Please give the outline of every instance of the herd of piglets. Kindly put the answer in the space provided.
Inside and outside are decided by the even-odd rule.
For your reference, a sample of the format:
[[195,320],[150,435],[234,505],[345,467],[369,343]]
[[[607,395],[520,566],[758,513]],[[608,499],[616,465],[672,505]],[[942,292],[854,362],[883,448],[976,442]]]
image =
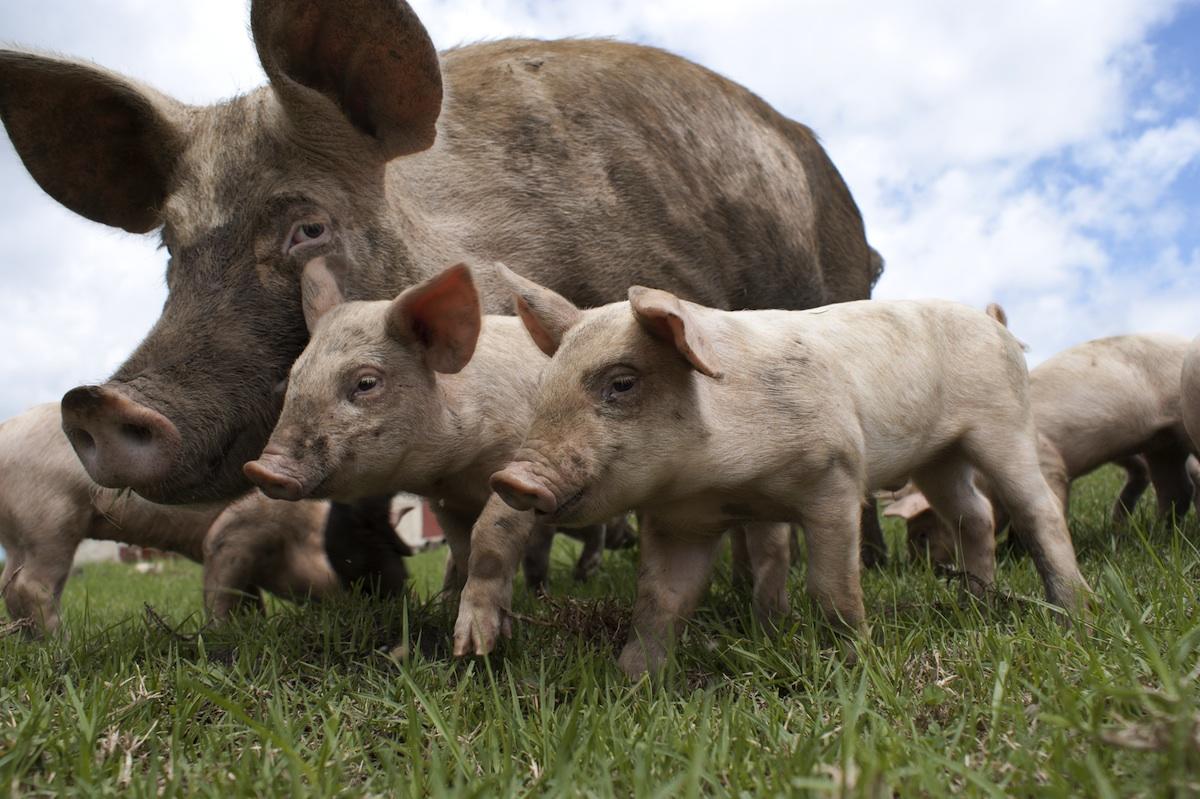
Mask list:
[[[355,498],[401,490],[434,498],[452,550],[445,586],[460,597],[453,647],[457,654],[487,654],[510,629],[513,578],[532,544],[557,528],[591,529],[635,511],[639,520],[640,565],[630,638],[618,662],[632,677],[659,667],[705,589],[723,535],[734,536],[735,571],[748,575],[756,616],[770,624],[789,611],[786,587],[791,524],[805,531],[808,590],[832,624],[855,631],[867,623],[860,582],[862,497],[912,484],[947,530],[946,543],[978,594],[994,583],[997,522],[1012,523],[1039,570],[1049,602],[1069,611],[1079,608],[1090,590],[1079,571],[1064,516],[1067,480],[1113,459],[1139,466],[1177,517],[1192,498],[1184,464],[1193,447],[1182,430],[1180,388],[1183,345],[1174,361],[1152,357],[1154,336],[1136,361],[1144,368],[1174,369],[1174,379],[1126,378],[1141,394],[1106,416],[1079,405],[1067,417],[1094,416],[1096,426],[1137,423],[1139,430],[1104,436],[1113,449],[1099,454],[1052,435],[1044,423],[1039,381],[1030,382],[1021,344],[1007,329],[998,307],[985,312],[948,302],[850,302],[807,311],[721,311],[687,302],[661,290],[633,287],[627,301],[584,310],[498,264],[492,276],[510,288],[517,317],[483,315],[471,268],[460,264],[382,302],[344,302],[332,266],[320,257],[306,265],[301,290],[311,341],[291,371],[280,421],[261,457],[245,466],[246,475],[275,499]],[[1116,347],[1095,356],[1114,370],[1129,368]],[[1132,480],[1123,507],[1136,499]]]
[[1129,475],[1112,513],[1119,526],[1150,484],[1163,517],[1179,519],[1200,499],[1200,343],[1161,335],[1129,335],[1083,343],[1027,372],[1022,345],[995,304],[985,312],[946,301],[857,301],[805,311],[722,311],[688,302],[662,290],[632,286],[627,301],[586,309],[498,264],[490,276],[510,290],[516,316],[484,315],[472,270],[462,263],[407,289],[392,301],[345,302],[332,264],[322,256],[306,264],[300,286],[310,341],[290,372],[279,422],[261,456],[243,467],[260,492],[223,507],[165,507],[91,483],[63,434],[58,405],[41,406],[0,426],[0,542],[8,552],[2,584],[9,613],[47,632],[59,628],[59,598],[81,539],[100,538],[171,550],[203,563],[205,607],[217,622],[268,591],[291,599],[317,599],[344,587],[329,561],[337,552],[329,525],[372,526],[395,538],[387,507],[371,512],[369,498],[408,492],[428,499],[450,546],[444,588],[459,600],[453,650],[460,655],[489,653],[511,631],[513,580],[519,566],[533,590],[545,589],[552,536],[562,530],[585,541],[575,576],[583,580],[598,567],[604,547],[629,543],[628,513],[637,516],[640,564],[631,630],[618,664],[631,677],[658,669],[706,589],[723,536],[731,534],[735,573],[746,576],[755,615],[769,626],[789,612],[787,586],[792,525],[804,530],[808,591],[832,626],[853,633],[867,624],[861,584],[864,496],[890,497],[884,513],[907,520],[910,556],[961,569],[977,595],[994,584],[997,533],[1006,529],[1033,558],[1049,601],[1069,615],[1083,605],[1090,590],[1078,567],[1065,519],[1071,481],[1109,462]]

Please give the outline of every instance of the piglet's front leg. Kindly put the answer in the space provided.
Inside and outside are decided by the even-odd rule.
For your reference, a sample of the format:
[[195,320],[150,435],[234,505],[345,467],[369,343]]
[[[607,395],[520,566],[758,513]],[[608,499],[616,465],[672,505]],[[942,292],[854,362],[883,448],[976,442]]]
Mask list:
[[718,530],[711,535],[679,535],[651,517],[645,517],[641,533],[641,546],[637,590],[630,637],[618,660],[619,667],[632,679],[661,669],[684,621],[691,615],[707,587],[721,538]]
[[534,529],[539,524],[533,511],[516,511],[493,494],[485,506],[472,531],[467,580],[462,592],[454,632],[454,655],[459,656],[488,654],[494,649],[500,636],[510,637],[511,631],[511,604],[513,579]]

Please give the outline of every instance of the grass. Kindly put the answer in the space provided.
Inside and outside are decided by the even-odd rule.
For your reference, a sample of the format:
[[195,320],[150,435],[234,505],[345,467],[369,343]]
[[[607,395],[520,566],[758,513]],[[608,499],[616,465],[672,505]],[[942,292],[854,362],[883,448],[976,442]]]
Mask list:
[[[542,603],[518,590],[517,610],[526,617],[505,650],[492,658],[454,662],[446,653],[451,611],[431,596],[440,578],[442,551],[413,558],[415,597],[378,605],[354,596],[308,608],[275,603],[268,615],[244,615],[222,630],[201,632],[199,568],[172,561],[161,574],[141,575],[120,564],[89,565],[68,584],[64,601],[69,638],[33,645],[14,635],[0,640],[0,782],[14,794],[231,795],[593,795],[597,796],[796,795],[1150,796],[1200,793],[1200,551],[1200,525],[1191,517],[1180,531],[1155,524],[1145,501],[1130,532],[1115,536],[1105,519],[1119,479],[1110,469],[1081,482],[1075,494],[1072,527],[1083,570],[1098,594],[1098,609],[1088,623],[1063,630],[1039,602],[1040,585],[1028,560],[1002,560],[997,594],[987,603],[973,602],[922,566],[898,562],[864,579],[873,632],[852,657],[830,636],[803,595],[802,571],[793,575],[793,626],[774,638],[757,631],[724,566],[662,683],[628,684],[613,665],[632,599],[637,550],[607,554],[603,572],[590,586],[572,586],[568,572],[578,546],[563,539],[555,550],[551,601]],[[902,553],[899,526],[886,528],[894,553]]]

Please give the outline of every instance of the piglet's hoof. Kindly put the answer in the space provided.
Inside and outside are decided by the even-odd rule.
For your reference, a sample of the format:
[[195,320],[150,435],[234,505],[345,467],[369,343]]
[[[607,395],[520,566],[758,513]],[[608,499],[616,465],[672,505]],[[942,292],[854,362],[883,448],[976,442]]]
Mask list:
[[505,638],[511,638],[511,614],[501,603],[479,591],[467,589],[462,595],[454,631],[454,655],[458,657],[473,655],[487,655],[495,649],[501,635]]
[[667,656],[665,648],[660,644],[651,642],[648,647],[640,640],[631,640],[624,648],[618,659],[618,666],[631,681],[637,681],[647,674],[654,675],[661,671],[665,665]]

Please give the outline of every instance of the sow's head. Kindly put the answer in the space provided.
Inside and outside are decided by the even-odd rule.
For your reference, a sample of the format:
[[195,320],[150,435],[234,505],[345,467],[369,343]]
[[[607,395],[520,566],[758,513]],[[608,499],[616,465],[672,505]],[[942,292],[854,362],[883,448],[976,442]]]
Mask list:
[[279,412],[278,386],[307,340],[299,287],[301,267],[317,255],[335,256],[348,267],[341,283],[349,299],[383,297],[414,276],[382,274],[366,265],[407,263],[404,246],[385,217],[384,173],[387,162],[431,147],[443,96],[437,52],[410,7],[395,0],[255,0],[251,7],[252,32],[269,85],[220,105],[193,108],[93,65],[20,51],[0,50],[0,115],[24,164],[42,188],[62,204],[89,219],[137,233],[159,232],[168,254],[166,306],[150,334],[106,384],[71,389],[62,400],[64,430],[93,480],[107,487],[129,487],[152,501],[175,503],[230,498],[249,487],[240,467],[260,454]]

